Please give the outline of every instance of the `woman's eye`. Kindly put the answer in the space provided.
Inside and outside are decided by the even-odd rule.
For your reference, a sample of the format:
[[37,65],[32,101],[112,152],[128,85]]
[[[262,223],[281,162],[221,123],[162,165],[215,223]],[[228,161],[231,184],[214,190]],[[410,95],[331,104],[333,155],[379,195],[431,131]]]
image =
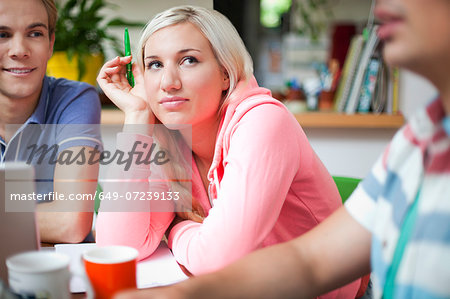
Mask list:
[[198,61],[195,57],[189,56],[187,57],[186,57],[182,60],[182,64],[189,64],[187,65],[193,64],[198,62]]
[[162,67],[162,63],[161,63],[158,61],[152,61],[147,64],[147,69],[157,69]]

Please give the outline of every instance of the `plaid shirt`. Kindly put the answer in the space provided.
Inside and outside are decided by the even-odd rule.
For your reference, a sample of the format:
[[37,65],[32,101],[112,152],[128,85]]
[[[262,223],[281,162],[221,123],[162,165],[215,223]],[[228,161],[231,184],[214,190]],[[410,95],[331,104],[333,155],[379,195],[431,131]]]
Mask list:
[[390,144],[374,166],[371,172],[361,183],[346,203],[346,208],[352,216],[372,233],[371,257],[372,277],[375,298],[381,298],[386,276],[393,257],[402,224],[410,206],[420,190],[418,213],[412,234],[406,246],[396,278],[394,298],[450,298],[450,136],[444,129],[442,124],[445,117],[445,112],[440,99],[436,99],[423,109],[406,125],[396,134]]

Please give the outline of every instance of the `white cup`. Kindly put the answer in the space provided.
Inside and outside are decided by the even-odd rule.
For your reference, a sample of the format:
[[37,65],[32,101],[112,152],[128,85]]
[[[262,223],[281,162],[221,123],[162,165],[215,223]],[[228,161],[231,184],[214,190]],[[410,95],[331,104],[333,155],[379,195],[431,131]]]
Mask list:
[[[7,258],[6,263],[8,269],[9,283],[10,289],[15,293],[25,297],[70,299],[71,295],[69,285],[72,274],[69,269],[70,257],[61,253],[40,251],[30,251],[17,254]],[[89,285],[87,285],[88,293],[88,298],[92,298],[92,293]]]

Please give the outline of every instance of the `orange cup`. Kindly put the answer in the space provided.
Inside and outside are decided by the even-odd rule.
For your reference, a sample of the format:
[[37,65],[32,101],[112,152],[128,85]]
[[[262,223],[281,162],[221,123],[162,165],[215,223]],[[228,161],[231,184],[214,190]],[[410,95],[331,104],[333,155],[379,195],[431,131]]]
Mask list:
[[91,283],[95,293],[95,298],[100,299],[108,299],[113,297],[118,291],[129,289],[137,289],[136,278],[136,267],[138,254],[137,250],[131,247],[123,246],[106,246],[96,248],[83,253],[84,266],[88,277]]

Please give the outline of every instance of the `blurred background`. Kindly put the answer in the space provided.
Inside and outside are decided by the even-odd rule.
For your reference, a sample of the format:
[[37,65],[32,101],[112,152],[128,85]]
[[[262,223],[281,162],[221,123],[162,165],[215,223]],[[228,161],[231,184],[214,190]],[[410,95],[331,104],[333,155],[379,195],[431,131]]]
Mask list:
[[[57,0],[60,20],[55,39],[61,42],[49,64],[49,74],[57,77],[61,76],[78,79],[80,74],[62,75],[56,71],[60,66],[56,59],[57,54],[72,57],[71,66],[80,69],[76,62],[83,63],[77,53],[98,55],[97,62],[90,61],[84,62],[85,73],[92,72],[90,79],[82,78],[94,85],[98,69],[103,62],[123,52],[123,34],[125,26],[129,28],[132,50],[134,54],[142,27],[157,13],[171,7],[183,4],[197,5],[218,10],[230,19],[242,38],[254,61],[254,72],[259,84],[271,90],[274,97],[284,102],[300,122],[313,147],[332,175],[364,177],[395,132],[412,114],[417,107],[434,97],[435,90],[428,82],[408,72],[399,72],[394,86],[396,98],[394,107],[386,105],[376,112],[373,107],[363,113],[356,111],[355,115],[346,117],[336,107],[336,92],[343,81],[341,77],[352,42],[367,27],[370,17],[372,0],[199,0],[193,1],[169,0]],[[336,74],[331,92],[324,93],[323,74]],[[327,98],[321,95],[327,95],[328,105],[318,105]],[[336,118],[335,123],[327,121]],[[92,42],[84,44],[89,38]]]

